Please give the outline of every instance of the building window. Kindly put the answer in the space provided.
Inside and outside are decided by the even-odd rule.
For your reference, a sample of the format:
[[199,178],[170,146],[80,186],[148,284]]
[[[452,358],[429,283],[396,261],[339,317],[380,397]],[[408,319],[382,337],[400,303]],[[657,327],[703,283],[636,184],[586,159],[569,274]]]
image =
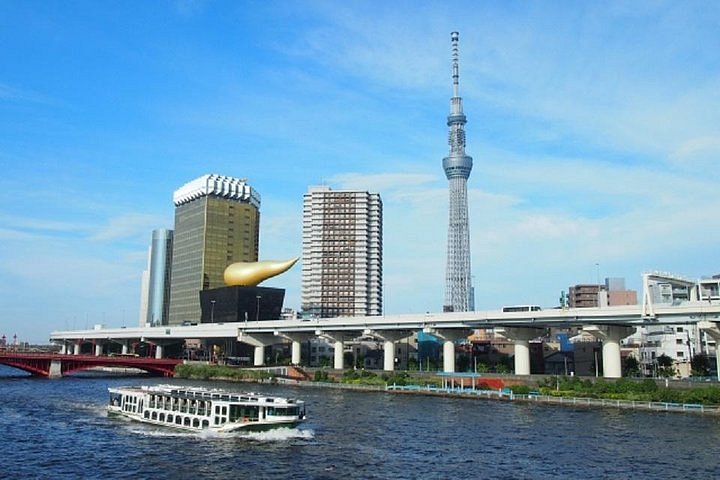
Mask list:
[[682,351],[678,351],[677,354],[677,358],[683,358],[684,356],[684,352]]

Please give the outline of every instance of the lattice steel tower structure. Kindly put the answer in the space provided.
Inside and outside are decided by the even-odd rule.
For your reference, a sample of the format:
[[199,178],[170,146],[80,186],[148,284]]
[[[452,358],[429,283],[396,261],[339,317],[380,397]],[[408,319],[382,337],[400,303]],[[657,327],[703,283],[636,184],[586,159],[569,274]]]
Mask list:
[[465,153],[465,134],[464,127],[466,120],[462,107],[462,100],[459,95],[458,32],[451,32],[453,96],[450,102],[450,113],[447,119],[449,130],[448,142],[450,147],[450,154],[443,159],[443,168],[449,183],[449,222],[447,251],[446,284],[444,311],[468,311],[473,307],[471,281],[471,263],[468,218],[467,184],[472,168],[472,158]]

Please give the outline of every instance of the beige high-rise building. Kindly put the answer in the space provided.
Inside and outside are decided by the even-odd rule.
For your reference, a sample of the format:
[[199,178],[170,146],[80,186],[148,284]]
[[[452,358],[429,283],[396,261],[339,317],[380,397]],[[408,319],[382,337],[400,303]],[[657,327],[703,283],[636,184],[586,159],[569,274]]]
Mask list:
[[383,311],[382,226],[382,202],[379,194],[365,191],[345,190],[333,191],[328,186],[310,187],[304,197],[303,220],[302,309],[305,315],[324,317],[381,315]]
[[226,267],[233,262],[252,262],[258,260],[260,196],[242,179],[216,175],[205,175],[188,183],[176,191],[173,196],[175,207],[175,223],[170,294],[169,325],[177,325],[186,322],[199,322],[201,317],[199,291],[224,286],[223,274]]

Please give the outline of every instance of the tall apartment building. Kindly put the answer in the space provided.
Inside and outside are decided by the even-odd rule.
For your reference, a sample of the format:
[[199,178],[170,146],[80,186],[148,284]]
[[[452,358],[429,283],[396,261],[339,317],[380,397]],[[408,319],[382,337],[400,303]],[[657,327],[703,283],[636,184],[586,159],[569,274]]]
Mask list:
[[379,194],[365,191],[333,191],[327,186],[310,187],[304,196],[303,219],[302,302],[303,313],[318,317],[361,316],[381,315],[383,298],[382,267],[382,202]]
[[224,286],[223,274],[226,267],[233,262],[252,262],[258,260],[260,195],[243,179],[216,175],[205,175],[188,183],[173,193],[173,199],[175,207],[175,224],[170,295],[169,324],[176,325],[185,322],[199,322],[201,317],[199,291]]

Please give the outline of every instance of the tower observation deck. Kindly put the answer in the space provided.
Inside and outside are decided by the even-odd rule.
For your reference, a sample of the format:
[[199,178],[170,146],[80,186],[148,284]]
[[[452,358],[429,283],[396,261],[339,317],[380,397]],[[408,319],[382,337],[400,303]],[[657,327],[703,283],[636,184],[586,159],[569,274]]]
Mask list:
[[449,183],[449,222],[448,233],[445,300],[443,310],[448,311],[467,311],[473,308],[470,267],[470,245],[468,219],[467,180],[471,173],[473,161],[465,152],[465,129],[466,119],[462,107],[462,99],[459,95],[459,69],[458,50],[459,32],[451,32],[453,96],[450,101],[450,112],[447,118],[447,124],[449,128],[448,141],[450,148],[449,155],[443,159],[443,168]]

